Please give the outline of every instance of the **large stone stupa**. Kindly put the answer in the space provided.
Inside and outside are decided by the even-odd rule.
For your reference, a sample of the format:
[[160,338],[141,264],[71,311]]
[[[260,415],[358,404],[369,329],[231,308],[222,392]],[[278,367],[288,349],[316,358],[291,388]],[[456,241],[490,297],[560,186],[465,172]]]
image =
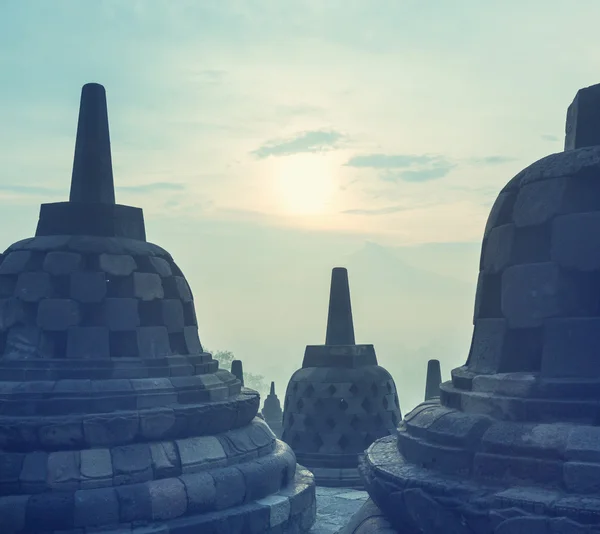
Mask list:
[[355,343],[347,269],[335,267],[332,272],[329,309],[325,345],[310,345],[306,347],[302,368],[292,375],[285,395],[282,439],[292,447],[299,461],[313,472],[318,485],[327,486],[358,487],[362,485],[357,469],[359,457],[374,440],[394,432],[401,418],[398,397],[394,380],[386,370],[378,365],[373,345]]
[[[467,364],[452,371],[452,380],[442,384],[440,403],[424,403],[408,414],[398,429],[398,435],[375,442],[366,453],[361,469],[368,492],[382,514],[400,534],[600,534],[600,84],[579,91],[567,113],[565,151],[545,157],[520,172],[502,189],[491,211],[484,234],[475,309],[473,338]],[[366,529],[366,517],[352,523],[355,534],[390,528],[371,510],[371,528]]]
[[241,388],[241,382],[204,351],[199,340],[192,293],[179,267],[165,250],[146,241],[142,209],[115,204],[105,90],[98,83],[83,86],[69,202],[42,204],[36,236],[10,246],[0,260],[0,530],[1,534],[126,534],[213,534],[302,532],[309,529],[315,518],[314,482],[310,473],[296,465],[294,453],[257,417],[260,396],[254,391]]

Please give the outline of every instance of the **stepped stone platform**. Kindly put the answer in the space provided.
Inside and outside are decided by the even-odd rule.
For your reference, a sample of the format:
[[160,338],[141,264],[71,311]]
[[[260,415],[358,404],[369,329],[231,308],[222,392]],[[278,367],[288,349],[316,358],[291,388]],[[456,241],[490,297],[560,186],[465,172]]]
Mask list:
[[332,275],[327,332],[325,345],[306,347],[302,368],[296,371],[290,379],[285,396],[282,439],[292,447],[299,461],[313,472],[318,485],[338,487],[362,487],[357,468],[360,455],[373,441],[394,431],[401,418],[398,397],[394,381],[389,373],[378,365],[373,345],[356,345],[355,341],[347,271],[343,268],[334,268]]
[[36,236],[11,245],[0,258],[0,534],[177,534],[296,533],[309,531],[315,519],[315,487],[312,473],[297,465],[293,451],[276,437],[263,420],[258,417],[259,397],[203,350],[198,333],[192,293],[184,275],[167,251],[146,241],[142,210],[115,204],[105,91],[99,84],[87,84],[82,92],[70,201],[42,205]]
[[[359,469],[372,500],[399,534],[432,534],[441,532],[457,534],[600,534],[600,309],[600,85],[580,90],[567,114],[565,151],[545,157],[516,175],[500,193],[493,207],[484,234],[475,309],[473,338],[467,364],[452,371],[452,379],[441,386],[440,399],[423,403],[407,415],[394,436],[384,437],[370,446]],[[343,533],[367,532],[350,526]]]

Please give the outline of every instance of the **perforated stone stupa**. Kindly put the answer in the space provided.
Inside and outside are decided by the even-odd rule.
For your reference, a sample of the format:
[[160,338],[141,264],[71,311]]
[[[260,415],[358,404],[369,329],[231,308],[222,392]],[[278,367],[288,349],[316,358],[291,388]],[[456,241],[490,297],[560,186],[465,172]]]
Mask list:
[[387,371],[378,365],[373,345],[355,344],[347,269],[334,267],[332,274],[328,319],[325,345],[310,345],[306,347],[302,368],[294,373],[288,385],[285,398],[282,439],[292,447],[298,459],[314,473],[317,484],[325,486],[337,486],[360,487],[361,483],[357,469],[359,455],[375,440],[394,432],[401,418],[398,398],[394,381]]
[[[518,173],[501,191],[491,211],[484,234],[475,309],[473,338],[467,364],[452,371],[452,380],[441,385],[441,404],[424,403],[406,416],[396,436],[376,441],[367,451],[361,471],[370,496],[393,526],[402,534],[436,534],[440,532],[459,534],[590,534],[600,532],[600,288],[600,84],[579,91],[567,114],[565,151],[545,157]],[[353,533],[376,532],[357,527]]]
[[69,202],[42,204],[36,236],[10,246],[0,259],[0,526],[1,534],[125,534],[166,534],[296,532],[308,530],[315,518],[314,484],[311,473],[297,466],[293,452],[256,416],[260,404],[257,393],[241,389],[241,383],[203,350],[198,334],[192,293],[181,271],[167,251],[146,241],[142,209],[115,204],[105,92],[101,85],[89,84],[83,87]]
[[280,438],[282,434],[283,414],[279,399],[275,392],[275,383],[271,381],[270,392],[269,394],[265,399],[262,411],[262,414],[265,420],[276,436]]

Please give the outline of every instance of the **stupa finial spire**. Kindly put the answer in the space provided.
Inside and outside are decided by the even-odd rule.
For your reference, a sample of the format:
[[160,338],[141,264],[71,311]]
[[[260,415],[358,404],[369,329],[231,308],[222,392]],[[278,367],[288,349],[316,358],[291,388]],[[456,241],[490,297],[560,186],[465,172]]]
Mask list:
[[332,270],[329,307],[325,345],[355,345],[355,340],[348,277],[348,273],[346,268],[337,267]]
[[270,395],[275,395],[275,385],[274,381],[272,381],[270,387]]
[[70,195],[70,202],[89,203],[115,204],[115,196],[110,145],[106,92],[102,85],[95,83],[88,83],[82,87]]
[[440,385],[442,381],[441,376],[441,369],[439,360],[435,359],[430,359],[427,366],[425,400],[426,401],[440,396]]

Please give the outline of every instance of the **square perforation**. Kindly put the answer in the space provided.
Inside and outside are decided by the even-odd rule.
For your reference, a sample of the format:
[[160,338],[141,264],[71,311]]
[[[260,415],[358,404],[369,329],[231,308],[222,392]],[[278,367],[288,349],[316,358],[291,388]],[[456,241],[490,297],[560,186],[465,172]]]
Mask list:
[[139,350],[136,331],[122,331],[120,332],[110,332],[109,337],[110,353],[112,357],[134,358],[139,357]]
[[112,298],[130,298],[134,297],[134,291],[133,276],[118,276],[106,275],[107,285],[107,297]]

